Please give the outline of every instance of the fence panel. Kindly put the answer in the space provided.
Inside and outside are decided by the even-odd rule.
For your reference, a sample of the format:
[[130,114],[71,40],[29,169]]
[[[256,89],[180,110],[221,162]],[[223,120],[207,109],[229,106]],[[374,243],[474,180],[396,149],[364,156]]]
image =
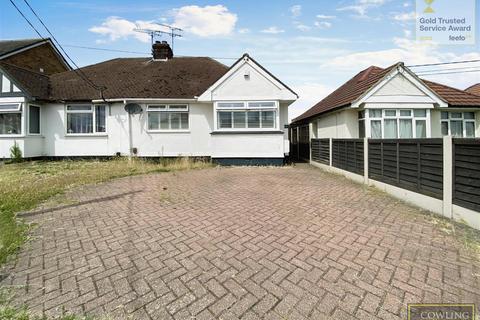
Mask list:
[[312,156],[312,160],[323,164],[329,165],[330,161],[330,143],[329,139],[312,139],[311,142]]
[[374,139],[369,141],[369,178],[383,182],[440,199],[443,198],[443,139]]
[[467,139],[453,138],[453,203],[460,206],[473,210],[480,211],[480,139]]
[[351,172],[363,175],[364,171],[364,143],[363,139],[332,139],[332,166]]

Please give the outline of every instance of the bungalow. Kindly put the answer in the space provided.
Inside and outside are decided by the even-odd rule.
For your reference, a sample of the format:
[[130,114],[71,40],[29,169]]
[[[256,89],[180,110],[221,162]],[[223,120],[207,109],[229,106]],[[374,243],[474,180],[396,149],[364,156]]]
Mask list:
[[152,49],[153,57],[113,59],[76,70],[72,70],[50,40],[24,40],[0,41],[0,158],[9,158],[12,145],[17,144],[21,149],[24,157],[59,157],[133,155],[144,157],[176,157],[180,156],[209,157],[221,163],[264,163],[281,164],[289,150],[288,131],[288,106],[298,98],[297,94],[248,55],[244,54],[229,68],[213,59],[206,57],[175,57],[167,42],[154,42]]
[[309,151],[308,142],[310,138],[364,138],[420,138],[441,137],[445,135],[451,135],[457,137],[480,137],[480,97],[478,93],[478,84],[464,91],[433,82],[421,79],[401,63],[397,63],[385,69],[372,66],[360,72],[332,93],[298,117],[294,119],[291,125],[291,139],[296,152],[302,158],[308,158]]

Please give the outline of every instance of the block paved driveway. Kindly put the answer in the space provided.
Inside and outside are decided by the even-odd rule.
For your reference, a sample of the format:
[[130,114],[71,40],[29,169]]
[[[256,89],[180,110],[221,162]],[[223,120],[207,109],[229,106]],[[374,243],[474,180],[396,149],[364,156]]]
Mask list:
[[39,223],[32,241],[4,271],[8,275],[0,284],[20,286],[17,302],[25,302],[38,313],[57,314],[62,310],[95,315],[108,314],[115,319],[349,319],[405,319],[405,307],[408,302],[480,302],[480,263],[453,237],[430,222],[416,210],[376,191],[306,165],[291,168],[218,168],[124,178],[96,186],[90,186],[70,192],[67,197],[75,203],[44,212],[31,212],[27,219]]

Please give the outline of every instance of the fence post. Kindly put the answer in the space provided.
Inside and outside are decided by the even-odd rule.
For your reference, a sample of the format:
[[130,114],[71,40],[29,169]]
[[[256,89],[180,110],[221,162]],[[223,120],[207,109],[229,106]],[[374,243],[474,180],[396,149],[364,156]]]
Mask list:
[[366,137],[364,137],[364,142],[363,140],[364,146],[364,184],[368,185],[369,183],[369,166],[368,143],[368,138]]
[[449,218],[453,218],[452,206],[453,196],[453,143],[452,136],[444,136],[443,139],[443,215]]
[[333,152],[333,139],[331,138],[329,138],[329,166],[332,166],[332,162],[333,156],[332,158]]

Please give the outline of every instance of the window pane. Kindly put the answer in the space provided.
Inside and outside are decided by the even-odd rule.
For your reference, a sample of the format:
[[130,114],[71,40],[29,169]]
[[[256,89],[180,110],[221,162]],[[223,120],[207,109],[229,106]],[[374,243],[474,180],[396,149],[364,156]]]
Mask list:
[[474,112],[465,112],[464,115],[464,119],[475,119],[475,115]]
[[93,113],[67,113],[67,133],[93,133]]
[[151,130],[157,130],[159,129],[160,117],[160,113],[156,112],[149,112],[148,115],[148,129]]
[[72,106],[67,106],[67,110],[70,111],[91,111],[91,106],[89,105],[70,105]]
[[382,110],[380,109],[369,109],[369,117],[372,118],[381,118],[382,116]]
[[180,129],[181,113],[172,113],[174,112],[170,113],[170,128],[173,129]]
[[186,130],[189,128],[189,114],[185,112],[184,112],[180,114],[181,116],[181,129]]
[[469,122],[465,122],[466,136],[466,137],[470,138],[474,138],[475,136],[475,123],[472,121],[467,121]]
[[426,110],[414,110],[414,117],[424,117],[422,118],[426,117]]
[[397,138],[397,120],[395,119],[385,119],[384,122],[384,138]]
[[2,92],[10,92],[10,80],[4,76],[2,76]]
[[450,114],[450,118],[453,119],[461,119],[462,117],[462,113],[460,112],[451,112]]
[[411,115],[411,110],[400,110],[400,116],[405,117],[410,117]]
[[395,117],[396,115],[396,110],[385,110],[385,116],[390,117]]
[[275,103],[273,102],[249,102],[248,105],[249,108],[271,108],[275,107]]
[[248,124],[248,128],[259,128],[260,126],[260,112],[258,111],[249,111],[251,112],[247,112]]
[[371,123],[371,137],[379,139],[382,138],[382,134],[381,121],[379,120],[372,120]]
[[399,134],[400,138],[413,138],[412,124],[412,120],[410,119],[400,119],[399,122]]
[[35,106],[30,106],[29,109],[29,133],[34,134],[40,134],[40,108]]
[[96,132],[103,133],[101,132],[106,132],[106,107],[103,105],[99,105],[95,107],[96,117]]
[[359,138],[364,138],[365,136],[365,122],[364,120],[360,120],[359,123]]
[[[426,138],[426,120],[416,120],[416,138]],[[443,128],[442,126],[442,130],[443,132]],[[447,131],[448,133],[448,129],[447,127]]]
[[451,120],[450,123],[451,129],[450,127],[451,133],[451,135],[455,137],[462,137],[463,135],[463,121],[455,121]]
[[360,119],[364,119],[365,117],[365,111],[359,111],[358,114],[358,118]]
[[166,110],[166,105],[155,105],[153,106],[148,106],[148,110]]
[[162,112],[158,114],[160,115],[160,129],[162,130],[166,130],[170,129],[169,124],[169,113]]
[[234,112],[233,115],[233,119],[234,123],[233,127],[236,128],[246,128],[246,112]]
[[275,112],[273,111],[262,111],[261,114],[262,120],[261,118],[262,128],[274,128],[275,126]]
[[217,107],[222,108],[245,108],[245,107],[244,103],[218,103]]
[[188,110],[188,106],[186,105],[170,105],[169,108],[169,110],[176,110],[174,111],[181,110],[186,110],[184,111]]
[[19,113],[8,113],[4,114],[0,114],[0,134],[21,134],[21,114]]
[[448,119],[449,117],[449,113],[445,111],[442,111],[441,114],[441,119]]
[[449,132],[448,127],[449,129],[448,121],[442,121],[441,124],[441,131],[443,136],[445,136],[449,135]]
[[4,105],[0,105],[0,110],[17,111],[21,110],[20,109],[20,104],[2,104]]
[[232,128],[232,112],[218,112],[218,116],[219,128]]

